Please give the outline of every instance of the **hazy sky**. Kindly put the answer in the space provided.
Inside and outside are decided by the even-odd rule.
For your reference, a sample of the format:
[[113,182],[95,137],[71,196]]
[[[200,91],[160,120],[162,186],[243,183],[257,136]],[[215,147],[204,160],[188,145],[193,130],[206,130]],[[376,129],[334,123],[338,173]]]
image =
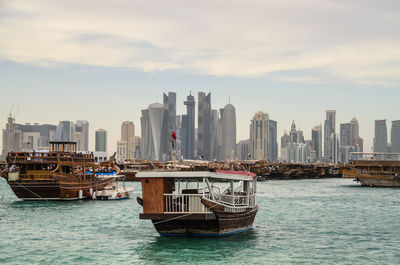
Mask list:
[[[278,122],[278,138],[289,127],[293,118],[309,139],[312,126],[323,123],[326,109],[337,109],[337,131],[341,122],[349,122],[353,116],[358,118],[366,152],[371,149],[375,119],[400,120],[400,1],[351,0],[265,1],[130,1],[80,0],[56,1],[50,0],[0,1],[0,110],[6,114],[15,101],[14,113],[18,110],[17,123],[33,122],[57,124],[59,120],[87,119],[90,123],[92,148],[94,144],[94,130],[104,127],[109,133],[109,151],[115,150],[122,120],[133,120],[136,126],[136,135],[140,134],[140,110],[155,102],[162,102],[162,92],[177,91],[178,114],[184,113],[183,101],[190,91],[197,96],[197,91],[212,92],[212,107],[218,109],[227,104],[229,97],[237,112],[238,140],[247,139],[249,135],[249,121],[257,110],[263,110]],[[6,120],[3,116],[0,125],[3,129]]]

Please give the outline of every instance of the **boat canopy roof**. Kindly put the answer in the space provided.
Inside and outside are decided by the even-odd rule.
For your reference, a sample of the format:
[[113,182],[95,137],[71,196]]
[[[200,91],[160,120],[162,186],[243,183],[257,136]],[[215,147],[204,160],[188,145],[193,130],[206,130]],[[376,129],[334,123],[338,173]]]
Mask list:
[[253,181],[256,175],[254,173],[242,171],[223,171],[219,172],[199,171],[143,171],[137,173],[136,177],[139,178],[183,178],[181,179],[206,178],[224,180],[249,181]]

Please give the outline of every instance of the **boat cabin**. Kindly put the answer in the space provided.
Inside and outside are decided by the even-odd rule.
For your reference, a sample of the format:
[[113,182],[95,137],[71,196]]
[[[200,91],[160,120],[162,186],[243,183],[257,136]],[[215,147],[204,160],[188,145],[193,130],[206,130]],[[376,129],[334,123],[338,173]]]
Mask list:
[[197,171],[171,171],[163,172],[152,171],[148,172],[138,172],[137,178],[141,179],[142,187],[142,198],[143,210],[142,219],[147,219],[146,216],[155,214],[182,213],[210,213],[211,211],[202,203],[201,199],[206,199],[222,205],[226,211],[233,212],[239,212],[248,210],[256,205],[255,197],[256,193],[256,181],[255,174],[247,172],[219,172]]

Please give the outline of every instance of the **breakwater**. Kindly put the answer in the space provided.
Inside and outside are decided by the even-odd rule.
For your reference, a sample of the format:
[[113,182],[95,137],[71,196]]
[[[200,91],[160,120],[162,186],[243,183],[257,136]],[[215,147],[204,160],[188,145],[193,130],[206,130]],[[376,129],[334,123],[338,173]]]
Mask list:
[[262,161],[227,161],[223,162],[211,161],[181,161],[171,162],[149,161],[129,161],[118,165],[122,170],[121,174],[126,175],[126,180],[136,180],[135,178],[136,172],[148,170],[163,170],[168,169],[186,171],[207,171],[230,170],[247,170],[256,174],[259,181],[271,179],[295,179],[330,178],[334,178],[341,177],[342,168],[343,169],[348,167],[346,165],[336,164],[324,164],[320,163],[312,164],[287,163]]

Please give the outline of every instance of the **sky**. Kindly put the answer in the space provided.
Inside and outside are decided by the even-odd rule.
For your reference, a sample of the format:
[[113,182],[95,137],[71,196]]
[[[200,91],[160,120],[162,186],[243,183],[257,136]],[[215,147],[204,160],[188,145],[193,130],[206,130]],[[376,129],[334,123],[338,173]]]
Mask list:
[[349,122],[354,116],[359,120],[360,134],[364,139],[364,151],[370,151],[374,138],[374,119],[387,119],[390,133],[390,121],[400,119],[399,101],[400,97],[400,1],[349,0],[223,1],[214,0],[192,1],[73,0],[65,1],[40,0],[0,0],[0,111],[0,127],[4,129],[7,115],[12,110],[18,123],[34,122],[56,124],[61,120],[88,120],[90,124],[90,146],[94,148],[94,130],[101,128],[108,130],[108,150],[116,151],[116,142],[120,137],[120,125],[125,120],[132,120],[136,128],[136,135],[140,135],[140,110],[155,102],[162,102],[162,93],[172,91],[177,93],[177,114],[185,114],[183,102],[190,92],[196,96],[199,91],[212,92],[212,107],[219,110],[230,101],[236,108],[238,141],[249,138],[249,123],[253,115],[260,110],[268,113],[270,118],[278,121],[278,138],[289,128],[293,119],[309,140],[312,127],[323,123],[326,109],[337,109],[337,131],[341,122]]

